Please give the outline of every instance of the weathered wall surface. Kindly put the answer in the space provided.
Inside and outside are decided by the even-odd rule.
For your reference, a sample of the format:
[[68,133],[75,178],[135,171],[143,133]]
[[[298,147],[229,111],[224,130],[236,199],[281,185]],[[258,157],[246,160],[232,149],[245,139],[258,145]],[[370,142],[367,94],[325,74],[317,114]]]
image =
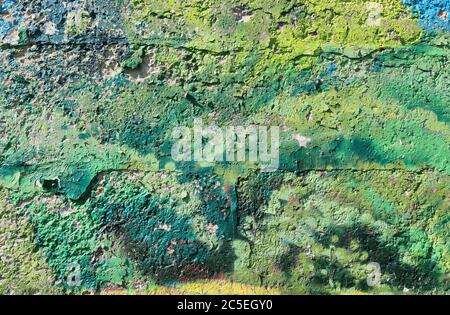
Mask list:
[[[216,293],[216,278],[238,283],[233,292],[266,292],[315,293],[410,291],[424,293],[449,290],[450,248],[450,127],[449,1],[389,0],[278,0],[201,0],[169,1],[147,0],[4,0],[0,2],[0,293],[79,292],[129,289],[153,291],[159,285],[206,280],[200,283]],[[196,117],[221,127],[254,125],[281,126],[280,170],[264,174],[252,163],[180,164],[171,159],[172,131],[177,126],[192,126]],[[374,275],[373,262],[381,266],[380,282],[371,286],[367,278]],[[199,292],[196,283],[179,292]]]

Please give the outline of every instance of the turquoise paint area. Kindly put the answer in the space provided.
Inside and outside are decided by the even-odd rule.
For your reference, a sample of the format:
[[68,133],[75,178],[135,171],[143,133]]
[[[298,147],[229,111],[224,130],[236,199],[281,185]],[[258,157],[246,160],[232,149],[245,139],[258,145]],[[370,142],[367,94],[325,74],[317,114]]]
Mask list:
[[4,38],[10,31],[12,27],[11,23],[7,21],[0,19],[0,38]]
[[[23,216],[34,230],[28,233],[54,275],[55,288],[76,292],[120,289],[229,277],[239,283],[275,287],[293,293],[334,293],[349,289],[372,293],[407,289],[413,292],[448,292],[448,239],[449,136],[448,85],[449,77],[448,32],[423,32],[401,1],[374,0],[384,4],[385,27],[376,32],[363,25],[354,33],[350,29],[366,20],[366,9],[348,10],[355,1],[275,1],[273,6],[265,1],[239,1],[221,13],[207,9],[196,1],[185,1],[185,10],[172,16],[171,6],[155,0],[133,0],[155,11],[147,16],[128,16],[124,1],[93,0],[94,8],[79,0],[0,1],[0,56],[0,120],[5,131],[0,137],[0,227],[4,226],[1,212],[3,203]],[[192,127],[195,118],[219,127],[259,125],[280,127],[279,170],[272,173],[259,172],[259,164],[237,162],[205,163],[173,161],[171,154],[174,142],[172,132],[175,127]],[[406,1],[426,30],[448,29],[448,1]],[[367,265],[372,261],[382,265],[382,288],[367,287]],[[208,35],[175,41],[172,36],[186,33],[186,22],[196,24]],[[223,43],[212,34],[225,28],[217,17],[237,28],[239,37],[223,35]],[[71,37],[66,33],[69,17],[89,24]],[[266,29],[272,40],[248,48],[266,37],[254,28]],[[161,21],[162,33],[141,35],[141,31],[156,29]],[[25,37],[18,45],[10,40],[18,34]],[[389,3],[402,12],[390,16]],[[405,31],[401,22],[410,23],[413,31]],[[349,32],[342,26],[349,17]],[[336,34],[326,31],[336,26]],[[174,27],[165,31],[166,22]],[[78,277],[81,285],[72,285]]]

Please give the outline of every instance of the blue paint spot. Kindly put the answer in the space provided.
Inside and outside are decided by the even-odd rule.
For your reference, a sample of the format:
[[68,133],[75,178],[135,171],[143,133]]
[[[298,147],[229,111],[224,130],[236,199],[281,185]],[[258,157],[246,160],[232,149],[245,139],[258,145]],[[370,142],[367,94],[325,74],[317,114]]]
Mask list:
[[4,0],[0,6],[0,13],[2,13],[8,10],[15,4],[16,0]]
[[16,28],[21,24],[22,24],[24,20],[24,16],[20,14],[20,10],[24,7],[20,4],[16,4],[17,0],[4,0],[0,2],[0,13],[8,12],[10,16],[8,19],[4,19],[0,18],[0,39],[3,39]]
[[333,63],[331,63],[328,67],[328,72],[331,77],[333,75],[336,68],[336,65]]
[[420,25],[425,29],[429,31],[435,31],[440,29],[450,31],[450,0],[403,0],[404,4],[410,7],[414,13],[418,14],[420,21]]

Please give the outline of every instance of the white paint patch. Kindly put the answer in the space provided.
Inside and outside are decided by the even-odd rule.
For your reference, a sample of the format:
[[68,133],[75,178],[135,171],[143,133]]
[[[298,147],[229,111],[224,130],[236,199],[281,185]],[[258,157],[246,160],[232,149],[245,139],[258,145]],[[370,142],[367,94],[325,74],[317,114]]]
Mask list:
[[239,22],[243,22],[246,23],[250,21],[253,15],[244,15],[246,16],[242,16],[242,17],[239,21]]
[[52,22],[46,22],[44,25],[44,34],[48,36],[52,36],[52,35],[56,34],[57,30],[56,24]]
[[300,147],[306,148],[311,141],[312,141],[311,138],[306,137],[299,134],[294,134],[292,138],[298,142]]

